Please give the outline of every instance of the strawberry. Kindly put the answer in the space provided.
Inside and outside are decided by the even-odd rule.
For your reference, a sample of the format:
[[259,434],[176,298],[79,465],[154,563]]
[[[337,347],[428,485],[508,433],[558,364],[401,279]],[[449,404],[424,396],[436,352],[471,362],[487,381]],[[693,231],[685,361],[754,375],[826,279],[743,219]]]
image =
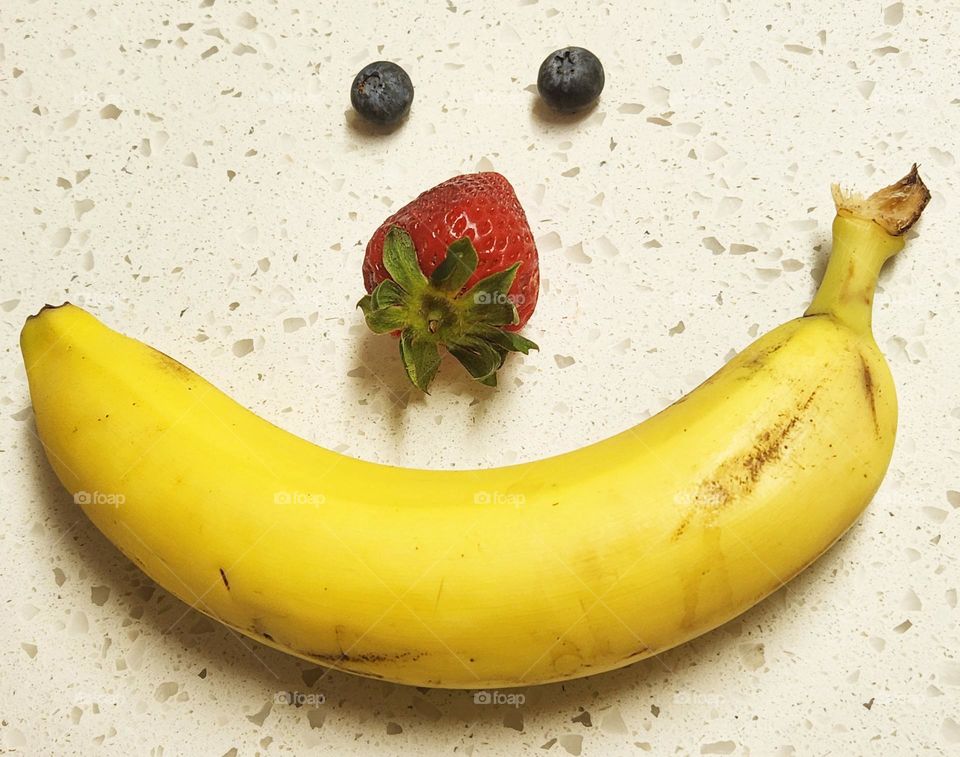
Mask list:
[[501,174],[490,172],[457,176],[427,191],[384,221],[367,246],[362,270],[367,293],[358,303],[373,332],[399,334],[401,356],[409,379],[425,393],[440,364],[440,345],[456,358],[478,382],[493,386],[508,351],[527,353],[538,346],[516,333],[528,320],[536,305],[539,287],[539,265],[536,247],[526,217],[509,182]]

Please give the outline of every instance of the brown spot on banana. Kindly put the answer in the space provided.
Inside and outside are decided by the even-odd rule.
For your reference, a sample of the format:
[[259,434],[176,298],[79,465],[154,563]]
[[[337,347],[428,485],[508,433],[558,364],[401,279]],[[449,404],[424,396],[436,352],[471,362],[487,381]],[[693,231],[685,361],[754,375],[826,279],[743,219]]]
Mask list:
[[352,651],[364,635],[355,633],[341,623],[334,626],[335,640],[335,651],[310,651],[303,649],[291,648],[294,653],[307,657],[321,664],[350,672],[358,672],[364,675],[371,675],[362,665],[402,661],[414,662],[425,656],[426,652],[414,650],[408,650],[392,652],[368,652]]
[[744,367],[754,371],[767,364],[770,358],[779,351],[787,344],[786,340],[776,343],[760,351],[744,363]]
[[684,534],[692,519],[693,515],[692,511],[685,515],[671,537],[671,541],[678,541]]
[[222,566],[219,570],[220,576],[225,587],[229,592],[230,588],[228,579],[226,574]]
[[276,643],[276,641],[272,635],[267,631],[262,619],[258,618],[254,618],[253,623],[249,630],[250,632],[267,640]]
[[875,383],[873,379],[873,375],[865,356],[861,352],[860,356],[862,368],[862,376],[864,391],[870,406],[872,416],[877,437],[880,438],[879,422],[877,412],[875,390]]
[[[424,652],[413,652],[409,651],[390,653],[381,653],[369,652],[352,654],[344,652],[332,653],[305,651],[303,654],[323,664],[336,667],[341,666],[345,663],[378,663],[402,661],[414,662],[424,656]],[[365,676],[370,674],[363,670]]]
[[651,656],[654,652],[650,647],[644,645],[633,651],[621,658],[621,660],[625,660],[640,659]]
[[777,422],[759,434],[748,452],[735,455],[721,463],[712,475],[704,479],[695,490],[689,502],[690,508],[672,535],[671,540],[676,541],[685,534],[691,522],[699,515],[704,515],[704,525],[710,525],[717,513],[732,502],[750,494],[767,466],[779,460],[788,447],[787,441],[804,417],[821,388],[817,387],[788,415],[781,414]]
[[187,390],[192,390],[197,374],[188,367],[179,361],[163,352],[151,347],[149,349],[153,352],[159,365],[185,381]]

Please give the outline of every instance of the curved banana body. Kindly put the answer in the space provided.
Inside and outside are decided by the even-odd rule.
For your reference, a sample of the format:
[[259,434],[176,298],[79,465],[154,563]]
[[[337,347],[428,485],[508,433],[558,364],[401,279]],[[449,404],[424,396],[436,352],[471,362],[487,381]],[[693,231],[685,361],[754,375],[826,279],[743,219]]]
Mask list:
[[541,461],[481,471],[432,471],[396,468],[357,460],[309,444],[260,419],[173,359],[109,329],[77,306],[48,307],[25,324],[21,341],[39,433],[52,467],[98,528],[155,581],[196,608],[257,640],[327,666],[407,684],[459,688],[502,687],[560,680],[617,668],[683,642],[734,617],[789,580],[831,545],[857,518],[883,479],[897,428],[892,378],[868,328],[876,273],[903,242],[873,222],[842,210],[835,223],[835,249],[824,285],[808,316],[787,323],[758,340],[687,397],[638,426],[594,445]]

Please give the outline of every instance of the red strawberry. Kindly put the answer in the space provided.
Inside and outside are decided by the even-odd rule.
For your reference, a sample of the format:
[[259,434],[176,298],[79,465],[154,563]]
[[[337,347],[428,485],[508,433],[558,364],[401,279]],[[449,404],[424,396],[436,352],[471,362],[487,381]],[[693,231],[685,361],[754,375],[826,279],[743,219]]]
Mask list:
[[440,355],[438,349],[441,344],[466,367],[473,377],[487,385],[496,385],[496,373],[510,350],[526,353],[537,345],[516,334],[535,309],[539,287],[539,267],[536,247],[524,213],[509,182],[496,172],[457,176],[425,192],[385,221],[367,244],[363,272],[367,295],[359,302],[370,328],[378,333],[399,332],[401,354],[410,380],[425,392],[439,367]]

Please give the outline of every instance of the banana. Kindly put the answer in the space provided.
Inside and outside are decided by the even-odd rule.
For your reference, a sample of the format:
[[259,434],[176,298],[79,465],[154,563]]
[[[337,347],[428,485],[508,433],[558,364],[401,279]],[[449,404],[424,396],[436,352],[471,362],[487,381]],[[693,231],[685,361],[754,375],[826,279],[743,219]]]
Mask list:
[[46,307],[26,322],[20,339],[39,436],[55,473],[96,526],[152,579],[193,607],[258,641],[331,668],[405,684],[454,688],[510,687],[569,679],[620,667],[675,646],[735,617],[794,577],[835,542],[863,511],[884,476],[893,448],[897,419],[895,391],[889,370],[871,334],[871,307],[879,268],[904,245],[902,235],[921,214],[929,195],[915,168],[906,178],[866,199],[835,191],[834,249],[823,282],[808,312],[763,336],[685,398],[634,428],[577,451],[530,463],[473,472],[405,469],[357,460],[314,446],[260,419],[174,359],[111,330],[77,306]]

